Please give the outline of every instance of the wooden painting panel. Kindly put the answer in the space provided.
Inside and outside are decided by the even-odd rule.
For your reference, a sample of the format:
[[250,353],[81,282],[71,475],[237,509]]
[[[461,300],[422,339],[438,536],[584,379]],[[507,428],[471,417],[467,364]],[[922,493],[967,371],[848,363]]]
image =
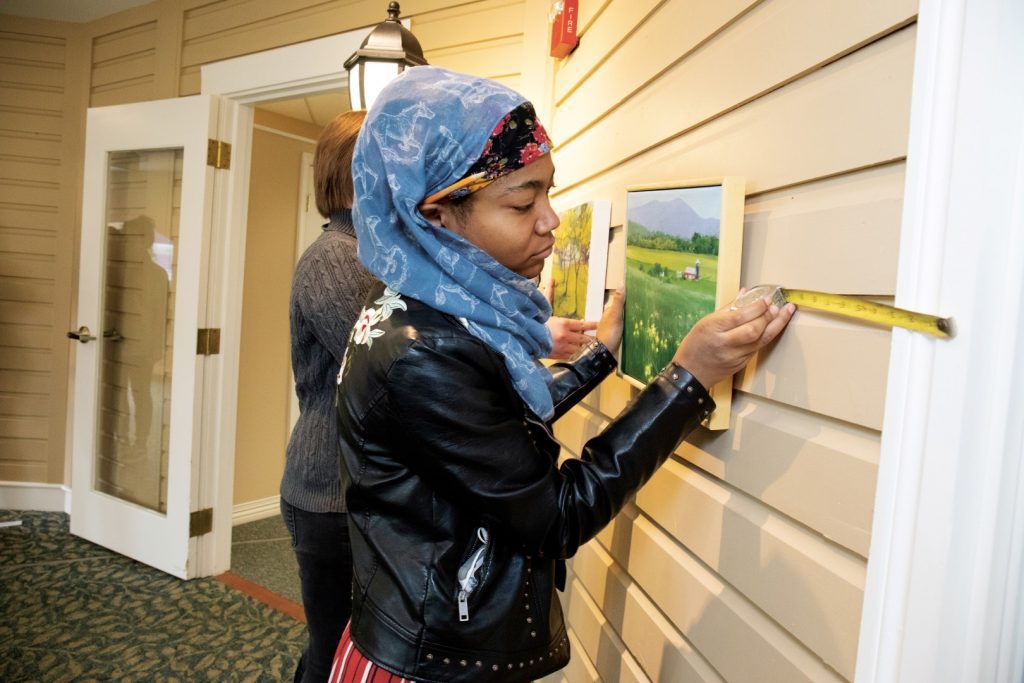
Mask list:
[[[737,177],[725,177],[627,188],[626,217],[625,279],[626,291],[623,337],[619,373],[629,382],[639,387],[646,386],[671,360],[680,341],[699,319],[729,303],[737,295],[741,262],[744,196],[744,179]],[[729,378],[708,389],[718,406],[706,423],[709,429],[727,429],[733,380]]]
[[610,226],[611,202],[606,200],[597,200],[575,206],[559,214],[560,225],[555,234],[556,239],[548,270],[551,290],[552,314],[561,317],[582,320],[599,320],[603,309]]

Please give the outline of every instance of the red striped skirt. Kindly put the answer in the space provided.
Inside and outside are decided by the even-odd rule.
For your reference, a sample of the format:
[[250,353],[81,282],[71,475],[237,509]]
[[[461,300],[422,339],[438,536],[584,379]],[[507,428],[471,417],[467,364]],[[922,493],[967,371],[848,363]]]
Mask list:
[[346,626],[335,654],[328,683],[415,683],[415,682],[384,670],[368,660],[355,648],[350,638],[349,627]]
[[417,683],[412,680],[389,672],[379,667],[364,657],[354,646],[350,638],[349,626],[346,625],[334,657],[328,683]]

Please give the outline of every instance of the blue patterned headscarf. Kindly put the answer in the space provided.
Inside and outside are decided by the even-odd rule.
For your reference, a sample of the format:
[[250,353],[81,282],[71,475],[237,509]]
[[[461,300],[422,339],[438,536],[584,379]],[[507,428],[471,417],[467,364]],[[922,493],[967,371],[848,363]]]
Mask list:
[[357,141],[352,167],[355,195],[352,219],[357,231],[359,257],[369,271],[394,290],[463,320],[470,332],[501,354],[519,395],[534,413],[546,421],[554,414],[548,384],[552,376],[537,360],[551,353],[551,337],[545,323],[551,313],[550,304],[533,282],[515,273],[457,234],[429,223],[417,209],[422,200],[462,179],[480,157],[493,131],[508,113],[526,101],[521,95],[496,82],[429,66],[418,66],[406,70],[383,89],[367,115]]

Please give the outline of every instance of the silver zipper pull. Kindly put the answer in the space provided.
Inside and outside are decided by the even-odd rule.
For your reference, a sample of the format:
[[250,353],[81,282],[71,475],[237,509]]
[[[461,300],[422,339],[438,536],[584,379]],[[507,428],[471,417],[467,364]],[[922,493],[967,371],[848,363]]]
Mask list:
[[469,620],[468,601],[468,595],[466,590],[460,590],[457,597],[458,603],[459,618],[460,622],[466,622]]

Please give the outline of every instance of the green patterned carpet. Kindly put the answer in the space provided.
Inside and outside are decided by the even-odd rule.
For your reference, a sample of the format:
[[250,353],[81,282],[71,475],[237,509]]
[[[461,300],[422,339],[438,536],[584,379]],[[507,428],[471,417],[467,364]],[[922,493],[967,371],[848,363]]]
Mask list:
[[39,681],[290,681],[305,640],[304,625],[211,578],[183,581],[70,535],[67,514],[0,511],[0,521],[22,519],[22,526],[0,528],[0,682]]

